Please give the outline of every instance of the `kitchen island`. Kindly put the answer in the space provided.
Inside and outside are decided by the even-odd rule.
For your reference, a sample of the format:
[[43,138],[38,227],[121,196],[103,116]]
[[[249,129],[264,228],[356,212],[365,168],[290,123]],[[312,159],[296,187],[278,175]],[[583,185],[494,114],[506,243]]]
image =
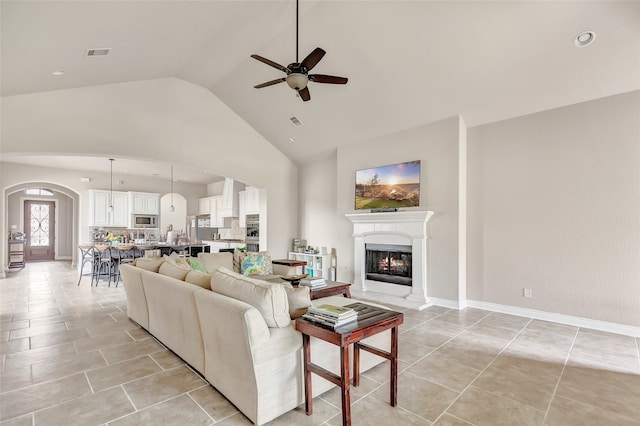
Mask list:
[[136,251],[135,257],[139,257],[144,256],[146,251],[151,250],[159,250],[159,256],[168,255],[174,252],[181,253],[187,253],[191,256],[195,257],[199,252],[210,252],[210,248],[208,244],[203,243],[191,244],[172,244],[160,242],[151,242],[139,244],[129,243],[124,243],[109,245],[108,243],[95,241],[97,242],[82,244],[81,248],[87,249],[85,248],[92,246],[98,250],[104,250],[105,248],[109,248],[124,251]]
[[241,240],[230,240],[220,239],[218,240],[203,240],[203,243],[209,245],[211,253],[216,253],[222,250],[229,250],[237,248],[245,247],[246,243]]

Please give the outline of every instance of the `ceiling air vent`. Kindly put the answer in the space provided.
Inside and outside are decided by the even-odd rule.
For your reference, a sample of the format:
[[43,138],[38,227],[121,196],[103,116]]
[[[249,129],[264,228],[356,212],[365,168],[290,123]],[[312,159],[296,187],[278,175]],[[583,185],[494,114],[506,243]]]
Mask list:
[[101,56],[105,56],[109,54],[111,50],[111,48],[96,48],[92,49],[88,49],[86,53],[87,58],[88,57]]
[[304,124],[295,116],[293,116],[289,118],[293,125],[297,127],[301,126]]

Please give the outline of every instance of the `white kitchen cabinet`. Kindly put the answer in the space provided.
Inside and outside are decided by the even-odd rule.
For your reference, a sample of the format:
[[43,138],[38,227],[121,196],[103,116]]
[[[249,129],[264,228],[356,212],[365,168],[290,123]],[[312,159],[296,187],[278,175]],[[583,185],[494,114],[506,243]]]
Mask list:
[[[104,190],[89,190],[89,226],[103,226],[128,227],[130,216],[128,206],[128,194],[123,192]],[[109,214],[108,209],[111,204],[113,207],[113,213]]]
[[308,254],[304,253],[290,252],[288,256],[290,260],[306,261],[307,265],[305,271],[311,277],[322,277],[326,279],[330,279],[329,271],[331,267],[331,254]]
[[253,187],[247,187],[245,191],[246,193],[246,214],[260,214],[260,189]]
[[155,193],[129,192],[129,206],[132,214],[159,214],[159,194]]
[[244,184],[229,178],[225,178],[221,203],[218,209],[218,215],[221,217],[238,217],[239,213],[239,193],[241,189],[244,189]]
[[220,196],[215,196],[211,197],[210,224],[211,227],[220,228],[224,227],[224,218],[220,214],[222,204],[222,200],[223,196],[219,195]]
[[211,198],[213,197],[206,197],[198,199],[198,215],[203,215],[210,214],[211,212]]

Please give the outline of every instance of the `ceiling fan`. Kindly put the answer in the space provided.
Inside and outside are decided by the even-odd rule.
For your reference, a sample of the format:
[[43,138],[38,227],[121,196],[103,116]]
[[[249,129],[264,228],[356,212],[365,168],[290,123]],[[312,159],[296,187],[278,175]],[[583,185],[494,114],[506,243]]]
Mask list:
[[326,53],[324,50],[318,47],[311,52],[302,62],[298,62],[298,32],[299,10],[299,0],[296,0],[296,62],[292,63],[285,67],[275,62],[255,54],[251,55],[251,57],[286,73],[286,77],[273,80],[254,86],[254,88],[261,88],[277,84],[286,81],[289,86],[296,91],[303,101],[310,101],[310,93],[307,84],[310,81],[318,83],[339,84],[347,84],[348,78],[321,74],[308,74],[309,71],[316,66]]

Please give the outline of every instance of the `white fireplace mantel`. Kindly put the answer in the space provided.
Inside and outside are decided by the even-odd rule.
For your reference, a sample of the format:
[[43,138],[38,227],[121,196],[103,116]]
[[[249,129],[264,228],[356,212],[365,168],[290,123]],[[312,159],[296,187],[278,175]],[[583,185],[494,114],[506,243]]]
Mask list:
[[[354,252],[354,282],[351,289],[352,295],[420,310],[424,309],[432,304],[427,296],[427,223],[433,215],[433,211],[409,210],[411,211],[345,214],[353,224]],[[365,247],[367,243],[411,245],[412,249],[413,264],[412,269],[412,287],[367,280],[365,270]]]

